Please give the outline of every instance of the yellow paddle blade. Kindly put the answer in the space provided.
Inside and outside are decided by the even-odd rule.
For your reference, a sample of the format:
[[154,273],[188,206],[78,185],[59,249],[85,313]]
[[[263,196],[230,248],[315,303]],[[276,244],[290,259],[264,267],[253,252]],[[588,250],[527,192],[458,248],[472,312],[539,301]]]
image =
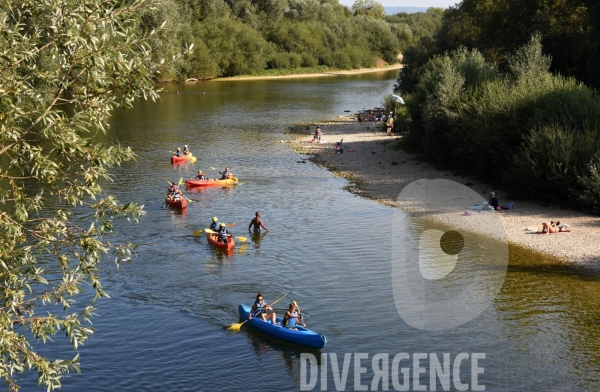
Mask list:
[[298,312],[302,312],[301,311],[298,305],[295,300],[293,302],[296,307],[298,310]]
[[237,324],[233,324],[227,327],[227,329],[235,331],[239,331],[240,330],[243,323],[235,323]]
[[203,233],[203,230],[199,229],[201,230],[197,230],[193,232],[193,236],[197,236]]
[[183,178],[181,177],[178,185],[181,186],[184,182],[183,183]]
[[242,242],[246,242],[247,241],[247,237],[241,236],[235,238]]
[[214,167],[209,167],[212,169],[216,171],[218,170]]
[[238,252],[242,254],[246,252],[247,248],[247,244],[243,244],[238,250]]
[[208,234],[216,234],[216,232],[208,228],[207,227],[204,231]]

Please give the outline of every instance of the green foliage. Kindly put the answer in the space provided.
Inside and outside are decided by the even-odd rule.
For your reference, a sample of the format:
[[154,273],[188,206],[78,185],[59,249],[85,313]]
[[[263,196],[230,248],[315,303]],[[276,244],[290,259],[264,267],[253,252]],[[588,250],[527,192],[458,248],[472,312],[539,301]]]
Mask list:
[[[450,52],[462,46],[472,49],[476,48],[483,54],[487,61],[497,64],[501,70],[506,70],[509,55],[525,44],[532,35],[539,31],[543,37],[544,52],[552,57],[551,72],[557,72],[568,77],[574,77],[594,87],[600,87],[600,68],[598,60],[600,56],[600,6],[597,0],[563,0],[559,1],[537,0],[524,1],[520,0],[465,0],[445,11],[442,25],[434,37],[436,49],[435,54]],[[418,66],[425,64],[421,61]]]
[[584,203],[594,207],[593,196],[598,189],[596,174],[597,164],[594,157],[600,147],[600,101],[598,93],[573,79],[551,74],[549,70],[550,58],[542,54],[541,36],[535,34],[531,40],[508,57],[509,70],[503,73],[497,70],[496,66],[486,61],[480,51],[461,48],[443,56],[434,56],[429,62],[415,70],[411,75],[416,81],[411,88],[411,93],[404,96],[413,119],[407,146],[421,146],[423,151],[443,162],[493,181],[502,182],[514,196],[544,198]]
[[353,5],[352,9],[355,15],[366,15],[374,18],[379,19],[383,18],[385,11],[383,6],[379,3],[373,0],[356,0]]
[[443,13],[441,9],[431,9],[426,13],[407,16],[397,15],[393,21],[383,18],[383,6],[371,0],[359,0],[352,12],[336,0],[164,0],[162,5],[145,11],[140,27],[147,30],[166,22],[166,28],[154,37],[151,43],[154,58],[169,58],[192,42],[197,49],[189,56],[174,63],[171,69],[159,76],[160,80],[183,79],[190,77],[208,78],[246,74],[261,74],[267,69],[296,70],[320,66],[337,69],[349,69],[375,66],[383,61],[395,64],[399,51],[418,43],[420,36],[431,36],[440,23]]
[[418,46],[421,39],[428,37],[432,38],[442,25],[442,19],[444,15],[444,10],[440,8],[435,8],[431,7],[426,13],[399,13],[395,15],[385,17],[386,22],[390,24],[392,31],[397,37],[399,41],[400,49],[403,52],[409,48]]
[[584,190],[579,199],[583,204],[591,206],[593,212],[600,215],[600,154],[597,153],[590,161],[587,166],[587,170],[583,175],[579,177],[579,183]]
[[[117,218],[137,219],[144,211],[134,203],[121,204],[112,196],[104,193],[102,183],[111,179],[110,169],[136,156],[129,147],[121,146],[105,146],[93,140],[108,127],[108,120],[114,108],[129,108],[135,98],[155,99],[154,76],[161,71],[151,52],[156,37],[165,34],[157,20],[151,19],[151,4],[143,0],[122,3],[117,0],[85,0],[58,2],[51,0],[4,1],[0,5],[2,40],[2,55],[0,59],[0,204],[0,273],[2,302],[0,306],[0,373],[10,390],[19,390],[16,378],[18,373],[32,369],[38,372],[38,381],[50,391],[61,386],[60,379],[66,372],[79,371],[79,358],[49,360],[33,348],[62,332],[76,350],[94,332],[90,326],[96,300],[107,295],[99,278],[97,265],[104,254],[112,254],[117,264],[130,258],[134,247],[129,244],[109,243],[104,239],[113,233],[113,220]],[[90,303],[75,300],[89,286],[93,295]],[[89,219],[73,218],[75,209],[88,212]]]

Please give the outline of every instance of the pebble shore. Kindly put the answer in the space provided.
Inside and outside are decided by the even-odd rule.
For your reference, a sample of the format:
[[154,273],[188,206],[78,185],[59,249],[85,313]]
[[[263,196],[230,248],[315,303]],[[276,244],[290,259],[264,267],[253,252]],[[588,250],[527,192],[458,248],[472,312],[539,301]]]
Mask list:
[[[395,147],[400,136],[388,136],[382,130],[383,124],[379,122],[359,122],[350,116],[342,116],[332,121],[320,123],[323,135],[320,143],[311,143],[316,125],[292,127],[293,138],[284,142],[291,144],[297,153],[310,155],[312,161],[347,179],[350,183],[345,189],[362,197],[371,199],[388,206],[406,209],[401,205],[397,205],[396,200],[404,187],[415,180],[424,179],[440,179],[451,180],[467,186],[482,195],[482,200],[487,200],[488,191],[494,191],[501,205],[514,201],[514,208],[507,211],[494,211],[466,216],[464,209],[453,211],[442,211],[432,218],[442,222],[452,222],[453,226],[477,227],[478,215],[495,214],[502,222],[509,243],[569,262],[583,264],[595,269],[600,267],[600,217],[586,215],[577,211],[543,205],[530,201],[508,200],[502,190],[494,189],[489,185],[451,172],[437,169],[415,156]],[[546,235],[535,233],[540,223],[557,219],[571,226],[572,232]],[[335,144],[342,139],[348,151],[342,154],[332,154]],[[481,226],[480,233],[485,234],[485,227]]]

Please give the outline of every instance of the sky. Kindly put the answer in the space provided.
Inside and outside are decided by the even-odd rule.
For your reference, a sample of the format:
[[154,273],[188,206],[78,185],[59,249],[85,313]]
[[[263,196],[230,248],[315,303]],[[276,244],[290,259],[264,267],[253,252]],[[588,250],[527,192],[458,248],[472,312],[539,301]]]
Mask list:
[[[432,7],[440,7],[445,9],[454,4],[460,2],[460,0],[380,0],[376,1],[386,7],[423,7],[427,8]],[[339,2],[350,7],[354,4],[355,0],[340,0]]]

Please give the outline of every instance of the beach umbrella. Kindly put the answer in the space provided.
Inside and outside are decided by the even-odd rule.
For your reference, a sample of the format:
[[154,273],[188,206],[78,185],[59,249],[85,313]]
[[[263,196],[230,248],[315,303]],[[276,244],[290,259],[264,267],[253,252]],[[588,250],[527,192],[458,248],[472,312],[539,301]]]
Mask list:
[[394,118],[396,115],[396,106],[397,104],[401,104],[403,105],[405,104],[404,100],[400,96],[393,94],[388,96],[390,97],[390,99],[395,103],[394,108]]
[[400,96],[392,94],[393,95],[389,95],[390,99],[395,103],[398,104],[405,104],[404,100]]

